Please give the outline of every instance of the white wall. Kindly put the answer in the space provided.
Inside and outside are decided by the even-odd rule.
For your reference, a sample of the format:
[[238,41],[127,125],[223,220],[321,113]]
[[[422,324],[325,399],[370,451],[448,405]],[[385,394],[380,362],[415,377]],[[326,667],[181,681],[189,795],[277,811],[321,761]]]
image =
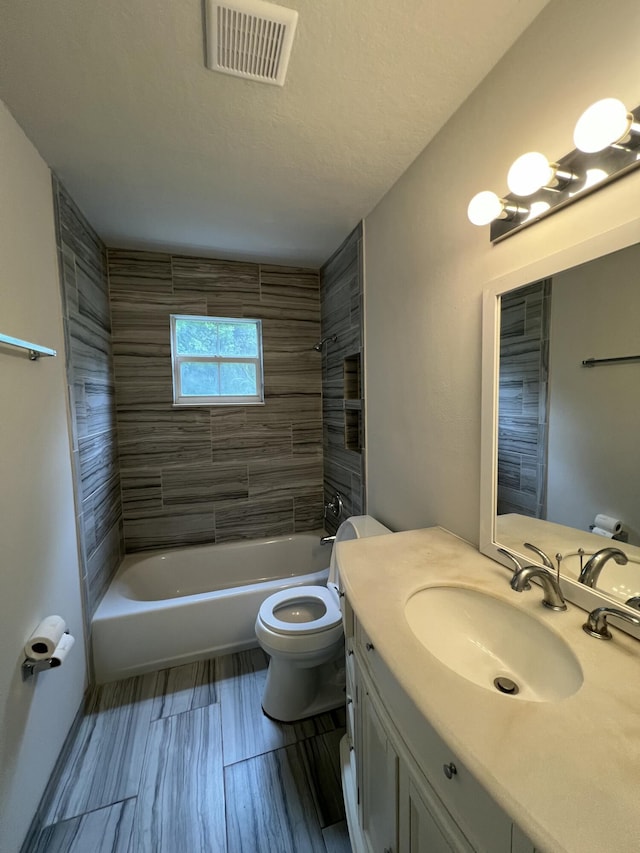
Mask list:
[[[86,669],[82,627],[78,562],[68,430],[63,335],[50,173],[46,165],[0,101],[0,271],[0,332],[57,349],[60,356],[31,363],[23,352],[0,346],[0,649],[0,849],[5,853],[19,850],[56,759],[83,697]],[[23,645],[41,618],[54,612],[64,616],[77,642],[64,666],[22,683],[20,672]]]
[[640,287],[638,281],[640,266],[640,246],[634,246],[562,273],[553,278],[551,305],[549,464],[547,495],[547,519],[586,531],[598,511],[622,519],[634,545],[640,544],[640,403],[637,396],[640,383],[640,363],[631,363],[584,368],[581,363],[586,357],[605,358],[640,353]]
[[540,260],[537,277],[556,271],[544,259],[625,222],[639,222],[640,173],[636,172],[492,247],[488,229],[471,226],[465,214],[469,199],[482,188],[506,193],[506,173],[511,162],[526,150],[542,150],[552,159],[571,151],[573,127],[583,109],[598,98],[614,94],[634,108],[640,101],[640,53],[637,48],[640,8],[636,0],[620,0],[614,5],[552,0],[528,30],[366,219],[365,282],[366,376],[369,511],[393,528],[402,529],[440,524],[472,542],[478,543],[479,513],[481,345],[481,293],[489,281]]

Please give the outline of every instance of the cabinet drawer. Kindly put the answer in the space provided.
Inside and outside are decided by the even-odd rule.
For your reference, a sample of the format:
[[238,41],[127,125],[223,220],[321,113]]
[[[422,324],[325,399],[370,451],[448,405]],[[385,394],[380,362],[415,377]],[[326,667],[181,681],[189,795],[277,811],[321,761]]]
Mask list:
[[360,623],[356,621],[356,649],[361,668],[367,676],[393,721],[400,727],[403,736],[397,735],[404,744],[433,789],[475,850],[490,853],[508,853],[511,848],[511,820],[466,768],[461,758],[452,751],[423,716],[397,682]]

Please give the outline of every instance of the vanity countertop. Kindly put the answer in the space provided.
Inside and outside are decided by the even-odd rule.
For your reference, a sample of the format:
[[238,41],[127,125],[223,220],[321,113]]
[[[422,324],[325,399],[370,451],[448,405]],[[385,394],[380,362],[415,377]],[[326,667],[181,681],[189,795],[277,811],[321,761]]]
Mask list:
[[[540,587],[518,595],[509,588],[510,571],[479,553],[474,547],[439,527],[339,543],[338,550],[342,583],[358,618],[382,658],[413,702],[489,793],[544,853],[599,851],[629,853],[640,848],[640,642],[613,627],[614,640],[607,642],[589,637],[581,628],[587,613],[571,604],[566,612],[553,612],[543,607]],[[509,602],[539,619],[567,641],[579,660],[585,682],[575,694],[558,702],[524,701],[479,687],[455,673],[430,654],[414,636],[404,616],[405,603],[414,592],[426,586],[451,585],[469,586]]]

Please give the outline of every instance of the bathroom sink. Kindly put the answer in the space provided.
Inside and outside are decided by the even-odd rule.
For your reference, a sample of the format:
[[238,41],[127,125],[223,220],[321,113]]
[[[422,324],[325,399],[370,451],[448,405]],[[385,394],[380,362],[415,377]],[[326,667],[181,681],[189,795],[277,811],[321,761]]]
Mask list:
[[579,662],[568,644],[545,625],[516,606],[469,587],[441,586],[421,589],[410,597],[405,606],[405,617],[414,635],[427,650],[457,674],[486,689],[502,693],[512,698],[542,702],[558,701],[575,693],[582,685],[583,675]]

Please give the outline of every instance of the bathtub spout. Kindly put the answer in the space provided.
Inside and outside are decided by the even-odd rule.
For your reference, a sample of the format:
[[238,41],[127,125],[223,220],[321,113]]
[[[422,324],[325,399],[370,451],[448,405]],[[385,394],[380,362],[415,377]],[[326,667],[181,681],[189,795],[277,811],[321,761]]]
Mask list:
[[320,545],[323,546],[321,545],[333,544],[335,541],[335,535],[327,535],[329,536],[325,536],[320,539]]

